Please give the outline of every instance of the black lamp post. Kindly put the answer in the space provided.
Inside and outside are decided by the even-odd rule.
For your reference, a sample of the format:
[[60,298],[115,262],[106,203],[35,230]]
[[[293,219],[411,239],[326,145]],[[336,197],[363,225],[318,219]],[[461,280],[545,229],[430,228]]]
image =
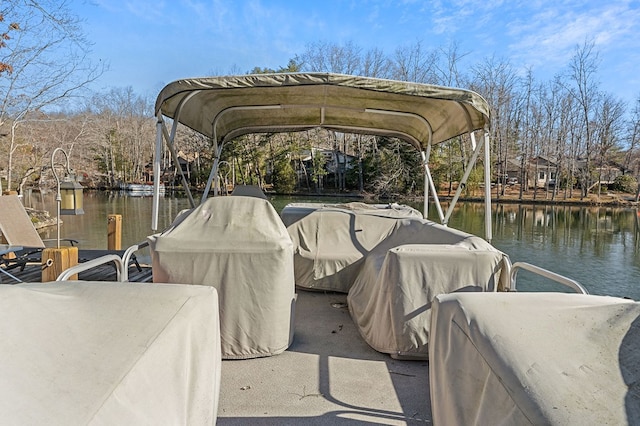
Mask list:
[[[75,175],[70,168],[69,163],[69,158],[66,152],[61,148],[56,148],[53,152],[51,158],[51,168],[57,183],[56,201],[57,205],[57,248],[60,248],[60,215],[79,215],[84,214],[83,205],[83,188],[76,180]],[[61,182],[55,169],[54,158],[58,150],[64,154],[66,161],[65,165],[66,169],[63,181]]]

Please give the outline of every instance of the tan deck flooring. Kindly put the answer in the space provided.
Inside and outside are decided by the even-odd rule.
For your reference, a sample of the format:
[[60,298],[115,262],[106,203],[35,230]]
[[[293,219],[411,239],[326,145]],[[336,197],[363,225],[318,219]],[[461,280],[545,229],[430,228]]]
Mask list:
[[223,361],[218,424],[320,425],[331,424],[341,425],[370,424],[398,425],[431,423],[428,369],[427,361],[399,361],[371,349],[360,336],[348,313],[345,294],[298,291],[296,310],[294,342],[287,351],[277,356],[245,360]]

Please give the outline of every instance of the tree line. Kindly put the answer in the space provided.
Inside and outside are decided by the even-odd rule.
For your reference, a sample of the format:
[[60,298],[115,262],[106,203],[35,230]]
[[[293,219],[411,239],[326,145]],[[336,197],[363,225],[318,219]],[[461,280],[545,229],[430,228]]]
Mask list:
[[[636,187],[640,172],[640,93],[632,105],[601,89],[598,70],[599,58],[594,42],[587,40],[576,47],[564,71],[546,81],[537,80],[531,68],[524,73],[508,60],[494,55],[474,64],[467,64],[467,55],[455,42],[445,46],[427,46],[420,41],[401,46],[389,53],[377,48],[365,49],[353,43],[313,42],[278,69],[256,67],[246,73],[289,72],[330,72],[466,88],[477,92],[488,101],[491,112],[490,135],[492,169],[497,183],[506,178],[509,167],[518,166],[521,192],[525,191],[531,160],[542,157],[556,164],[557,178],[547,197],[584,197],[591,191],[600,191],[599,174],[604,165],[614,164],[624,171],[627,186]],[[11,0],[0,5],[0,151],[0,182],[3,190],[22,190],[27,186],[51,186],[50,155],[59,146],[69,153],[72,165],[88,186],[115,187],[120,182],[144,181],[152,158],[155,136],[154,100],[136,93],[131,87],[113,88],[103,93],[88,94],[87,87],[104,73],[102,65],[89,62],[90,43],[81,34],[78,18],[69,14],[66,1],[47,0],[31,1]],[[232,141],[223,153],[222,180],[273,186],[277,191],[361,191],[379,195],[407,195],[423,193],[419,153],[405,143],[395,139],[316,130],[298,133],[248,135]],[[441,187],[450,188],[461,177],[469,152],[463,136],[434,147],[431,157],[432,176]],[[209,140],[182,127],[176,139],[176,150],[184,161],[191,163],[187,177],[193,187],[204,186],[212,160]],[[328,167],[327,151],[336,157],[346,154],[351,160],[351,167]],[[168,184],[175,180],[168,151],[162,158]],[[482,163],[470,176],[469,188],[480,181]]]

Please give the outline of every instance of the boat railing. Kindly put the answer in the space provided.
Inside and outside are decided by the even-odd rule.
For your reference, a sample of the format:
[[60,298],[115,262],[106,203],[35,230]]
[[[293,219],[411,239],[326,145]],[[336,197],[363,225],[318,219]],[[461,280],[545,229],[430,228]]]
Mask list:
[[[142,242],[138,243],[131,246],[126,249],[122,257],[123,264],[128,265],[131,259],[135,252],[139,250],[148,246],[149,244],[147,240]],[[124,267],[124,274],[123,281],[128,281],[128,269]]]
[[510,278],[510,282],[509,291],[516,291],[516,282],[517,274],[520,269],[526,270],[566,286],[570,288],[577,293],[584,294],[589,294],[585,287],[576,281],[538,266],[524,262],[516,262],[511,265],[509,274]]
[[122,258],[115,254],[107,254],[71,267],[63,271],[56,279],[56,281],[66,281],[72,276],[110,262],[114,262],[116,267],[116,273],[117,281],[128,281],[128,277],[127,268],[124,266],[129,264],[128,263],[124,263]]

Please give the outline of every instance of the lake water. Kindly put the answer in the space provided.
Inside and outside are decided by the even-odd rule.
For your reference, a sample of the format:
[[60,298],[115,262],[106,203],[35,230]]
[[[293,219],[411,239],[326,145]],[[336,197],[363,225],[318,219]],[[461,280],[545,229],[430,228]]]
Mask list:
[[[517,204],[493,204],[493,245],[509,255],[512,262],[526,261],[569,277],[581,283],[593,294],[629,297],[640,301],[640,213],[635,209],[594,207],[521,205]],[[107,215],[122,214],[122,248],[143,241],[151,232],[152,199],[148,197],[129,197],[120,192],[86,192],[84,198],[84,216],[62,216],[61,238],[71,238],[79,241],[81,247],[89,249],[107,249]],[[454,210],[449,226],[484,237],[483,205],[479,203],[461,203]],[[187,199],[167,196],[160,201],[159,229],[168,226],[179,211],[188,207]],[[54,218],[56,209],[54,194],[33,193],[25,195],[25,206],[48,210]],[[522,291],[560,289],[522,270],[518,276],[518,289]],[[275,196],[269,199],[279,212],[289,202],[345,202],[349,200],[299,198]],[[57,238],[55,225],[42,232],[43,238]],[[421,211],[421,203],[412,206]]]

